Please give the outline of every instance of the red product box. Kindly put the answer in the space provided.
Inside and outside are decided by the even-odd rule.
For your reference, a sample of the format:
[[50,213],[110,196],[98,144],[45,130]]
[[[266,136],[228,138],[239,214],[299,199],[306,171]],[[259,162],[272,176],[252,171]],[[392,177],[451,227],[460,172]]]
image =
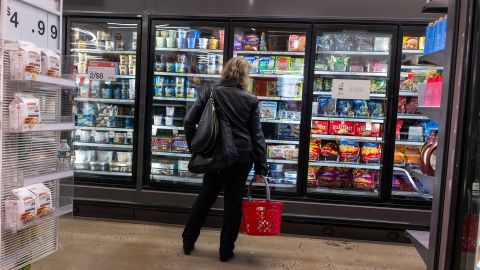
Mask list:
[[328,134],[329,128],[329,122],[327,121],[312,121],[311,134]]
[[329,129],[329,133],[333,135],[354,135],[355,133],[355,124],[354,122],[344,121],[330,121]]
[[371,130],[366,131],[366,123],[355,123],[355,136],[372,137],[379,137],[381,136],[382,126],[380,123],[371,123]]

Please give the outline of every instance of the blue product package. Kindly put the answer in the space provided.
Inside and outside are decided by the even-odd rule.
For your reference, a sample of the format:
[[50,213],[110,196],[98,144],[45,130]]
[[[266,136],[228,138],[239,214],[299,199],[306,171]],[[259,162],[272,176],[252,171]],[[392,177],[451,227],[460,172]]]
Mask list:
[[431,133],[430,132],[432,129],[437,130],[439,129],[439,125],[435,122],[431,120],[428,120],[424,122],[425,135],[427,136]]
[[267,119],[276,119],[277,115],[277,109],[278,105],[277,102],[273,101],[261,101],[259,104],[260,118]]
[[383,108],[381,102],[378,102],[373,100],[369,100],[368,103],[368,107],[370,115],[371,116],[377,117],[381,117],[384,116]]
[[368,105],[366,100],[353,100],[354,106],[354,112],[356,116],[369,116],[369,112]]
[[426,55],[430,53],[431,34],[431,29],[432,29],[430,25],[427,25],[426,30],[425,41],[424,50],[424,54]]
[[337,103],[337,113],[342,116],[351,116],[353,113],[353,101],[351,100],[338,100]]
[[440,48],[443,49],[445,49],[446,45],[446,37],[448,21],[448,18],[445,16],[443,19],[442,23],[441,40],[441,44]]
[[437,38],[439,31],[439,24],[437,20],[436,23],[435,21],[433,27],[432,44],[432,48],[433,46],[432,52],[434,52],[438,51],[439,44],[437,42]]
[[318,105],[318,114],[321,115],[334,115],[335,113],[335,100],[329,97],[323,97],[319,96],[317,99]]
[[277,127],[276,133],[278,139],[281,140],[298,139],[299,137],[300,130],[299,129],[299,125],[289,124],[278,124]]
[[244,58],[249,62],[251,69],[250,67],[250,72],[253,74],[258,74],[259,72],[259,58],[256,56],[245,56]]

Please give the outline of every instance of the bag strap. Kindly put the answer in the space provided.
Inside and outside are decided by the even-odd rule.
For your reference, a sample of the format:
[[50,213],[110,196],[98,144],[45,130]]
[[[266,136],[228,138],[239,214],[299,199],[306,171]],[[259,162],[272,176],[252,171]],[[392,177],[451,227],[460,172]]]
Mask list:
[[[266,190],[266,201],[270,201],[270,188],[269,186],[267,177],[263,177]],[[252,201],[251,192],[251,190],[253,185],[253,181],[255,177],[252,177],[249,182],[248,193],[247,192],[247,197],[249,201]]]

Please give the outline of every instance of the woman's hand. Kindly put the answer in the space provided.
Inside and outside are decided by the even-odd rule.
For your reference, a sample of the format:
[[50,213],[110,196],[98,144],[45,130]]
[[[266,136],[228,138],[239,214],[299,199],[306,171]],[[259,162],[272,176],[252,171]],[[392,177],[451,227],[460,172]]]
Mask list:
[[261,175],[255,175],[254,177],[254,181],[257,182],[264,183],[262,182],[266,181],[265,176]]

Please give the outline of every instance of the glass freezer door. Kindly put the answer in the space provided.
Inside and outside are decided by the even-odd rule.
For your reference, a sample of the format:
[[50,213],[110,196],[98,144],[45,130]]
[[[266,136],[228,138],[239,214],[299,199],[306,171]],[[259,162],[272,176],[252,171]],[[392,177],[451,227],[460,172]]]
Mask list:
[[250,85],[247,90],[256,95],[259,100],[260,115],[264,134],[266,138],[268,157],[269,179],[272,190],[286,192],[296,192],[297,186],[298,157],[299,149],[300,127],[302,115],[302,97],[304,78],[304,65],[306,38],[306,29],[271,27],[266,27],[258,25],[253,25],[246,27],[235,27],[234,33],[233,56],[244,56],[251,65]]
[[[139,20],[76,19],[70,22],[69,37],[70,53],[74,56],[77,72],[76,79],[79,86],[74,101],[74,110],[76,114],[75,147],[75,175],[78,179],[103,183],[112,183],[133,184],[132,173],[134,169],[133,155],[134,143],[134,127],[137,68],[136,62],[139,24]],[[108,67],[110,73],[103,73],[95,69],[96,65]]]
[[224,56],[225,26],[190,23],[168,23],[156,21],[151,33],[153,49],[153,80],[151,90],[152,101],[151,114],[152,132],[150,152],[151,164],[149,186],[182,185],[193,186],[202,184],[202,175],[191,174],[188,170],[188,163],[190,156],[185,137],[183,126],[184,118],[189,108],[197,98],[199,92],[212,87],[219,82]]
[[392,39],[392,33],[388,31],[376,31],[344,29],[341,26],[317,30],[314,69],[313,95],[307,192],[316,195],[334,194],[344,196],[379,197],[381,188],[382,157],[385,139],[384,131],[388,109],[386,100],[389,80]]
[[421,58],[423,54],[425,39],[425,27],[404,27],[402,30],[402,57],[400,69],[400,84],[397,86],[399,90],[397,113],[393,175],[392,184],[392,195],[398,198],[412,200],[431,201],[432,197],[433,183],[433,171],[430,177],[423,167],[422,173],[421,158],[422,152],[425,152],[425,146],[436,146],[436,136],[438,129],[438,124],[422,114],[419,104],[419,93],[426,90],[426,82],[435,78],[440,78],[442,75],[443,67],[433,65],[426,63],[422,63]]

